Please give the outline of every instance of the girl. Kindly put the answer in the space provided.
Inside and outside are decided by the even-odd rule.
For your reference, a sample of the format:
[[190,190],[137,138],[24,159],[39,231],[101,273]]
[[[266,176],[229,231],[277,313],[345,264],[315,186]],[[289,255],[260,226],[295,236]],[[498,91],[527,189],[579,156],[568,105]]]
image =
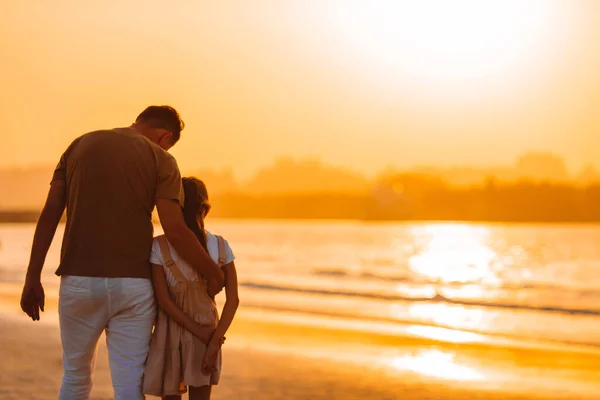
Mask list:
[[189,400],[210,400],[211,386],[218,384],[221,368],[221,347],[226,333],[234,317],[239,303],[236,271],[234,263],[234,256],[227,242],[219,236],[213,235],[204,229],[204,219],[210,209],[207,190],[203,182],[196,178],[183,178],[182,182],[185,195],[183,211],[186,223],[215,262],[223,268],[225,279],[226,302],[220,320],[214,300],[207,293],[207,282],[203,277],[198,275],[173,249],[163,235],[154,239],[151,256],[153,284],[158,304],[160,308],[150,346],[144,383],[144,392],[149,395],[158,396],[166,400],[179,400],[189,387]]

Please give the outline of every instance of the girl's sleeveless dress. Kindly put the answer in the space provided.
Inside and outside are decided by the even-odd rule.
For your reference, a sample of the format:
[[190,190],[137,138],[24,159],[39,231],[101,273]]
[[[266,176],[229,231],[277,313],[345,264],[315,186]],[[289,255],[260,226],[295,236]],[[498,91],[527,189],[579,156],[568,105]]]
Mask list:
[[[187,330],[167,316],[160,308],[157,314],[157,319],[151,340],[144,381],[144,393],[154,396],[176,395],[185,393],[188,386],[198,387],[218,384],[220,378],[221,364],[221,352],[219,351],[217,366],[217,371],[209,375],[205,375],[201,369],[202,360],[207,346]],[[177,282],[175,286],[170,288],[171,296],[175,303],[189,316],[197,323],[213,327],[217,326],[219,318],[215,302],[207,293],[207,283],[205,279],[189,280],[185,277],[172,259],[167,240],[165,236],[160,236],[158,240],[165,263],[165,267],[171,271]],[[223,237],[217,236],[220,266],[224,264],[226,255]]]

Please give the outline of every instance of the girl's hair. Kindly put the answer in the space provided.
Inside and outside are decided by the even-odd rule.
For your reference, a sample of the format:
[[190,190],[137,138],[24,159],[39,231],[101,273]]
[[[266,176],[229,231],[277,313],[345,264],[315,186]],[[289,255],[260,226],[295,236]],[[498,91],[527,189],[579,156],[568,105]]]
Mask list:
[[[192,230],[197,237],[204,249],[208,252],[207,243],[207,236],[204,227],[204,216],[210,209],[210,205],[206,185],[200,179],[193,177],[183,177],[182,182],[185,198],[182,209],[185,221],[190,230]],[[200,219],[200,224],[198,223],[198,219]]]

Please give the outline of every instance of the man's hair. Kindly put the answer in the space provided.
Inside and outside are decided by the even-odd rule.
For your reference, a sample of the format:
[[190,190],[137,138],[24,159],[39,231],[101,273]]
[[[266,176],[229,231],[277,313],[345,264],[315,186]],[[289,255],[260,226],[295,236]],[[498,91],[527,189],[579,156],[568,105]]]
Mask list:
[[136,122],[140,122],[152,128],[165,129],[172,133],[172,141],[174,145],[180,138],[181,132],[184,129],[185,125],[178,112],[171,106],[164,105],[162,106],[149,106],[137,117]]

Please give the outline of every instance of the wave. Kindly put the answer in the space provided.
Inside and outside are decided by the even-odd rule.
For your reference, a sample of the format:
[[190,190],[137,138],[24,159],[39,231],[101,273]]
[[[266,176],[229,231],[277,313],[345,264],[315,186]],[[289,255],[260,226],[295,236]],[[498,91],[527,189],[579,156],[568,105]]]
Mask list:
[[596,335],[589,339],[574,340],[570,338],[549,337],[545,338],[530,334],[523,333],[513,334],[505,332],[496,332],[484,329],[464,328],[456,328],[446,324],[429,321],[416,321],[412,319],[403,319],[381,316],[373,316],[357,315],[350,313],[332,311],[325,309],[317,310],[298,308],[291,306],[272,304],[267,304],[260,302],[251,302],[244,302],[244,308],[253,308],[259,310],[263,310],[283,312],[299,313],[321,317],[332,318],[341,318],[349,320],[377,322],[381,323],[415,325],[436,328],[441,328],[482,335],[502,339],[513,340],[517,343],[521,343],[525,341],[542,345],[547,344],[581,346],[587,349],[600,349],[600,341],[596,340]]
[[504,283],[500,285],[492,285],[488,283],[475,280],[463,282],[454,281],[446,282],[412,274],[383,274],[371,272],[363,272],[356,274],[341,268],[317,268],[312,271],[312,275],[339,278],[355,278],[363,280],[368,280],[384,282],[391,282],[424,285],[424,284],[437,285],[442,285],[448,288],[458,288],[468,286],[476,285],[482,288],[509,291],[536,290],[559,291],[563,293],[566,291],[571,292],[575,292],[581,295],[596,295],[600,293],[597,290],[584,288],[575,288],[571,286],[534,282],[528,282],[521,284]]
[[344,277],[351,276],[351,274],[343,268],[318,268],[320,269],[315,269],[313,272],[314,275],[321,276],[340,277]]
[[339,290],[320,289],[259,282],[253,282],[241,282],[240,286],[253,289],[269,291],[290,292],[331,296],[338,296],[371,299],[386,301],[415,302],[420,302],[441,303],[465,306],[479,307],[499,309],[505,309],[544,312],[586,316],[600,316],[600,309],[573,308],[537,305],[517,304],[489,302],[476,300],[456,299],[452,299],[439,294],[434,296],[414,297],[404,296],[400,294],[386,293],[362,292]]
[[350,278],[354,277],[362,279],[383,281],[390,282],[407,282],[423,284],[430,283],[435,283],[426,279],[420,279],[417,277],[408,275],[388,275],[378,274],[371,272],[362,272],[357,274],[347,271],[344,267],[334,268],[318,268],[312,270],[312,274],[316,276],[321,276],[337,278]]

